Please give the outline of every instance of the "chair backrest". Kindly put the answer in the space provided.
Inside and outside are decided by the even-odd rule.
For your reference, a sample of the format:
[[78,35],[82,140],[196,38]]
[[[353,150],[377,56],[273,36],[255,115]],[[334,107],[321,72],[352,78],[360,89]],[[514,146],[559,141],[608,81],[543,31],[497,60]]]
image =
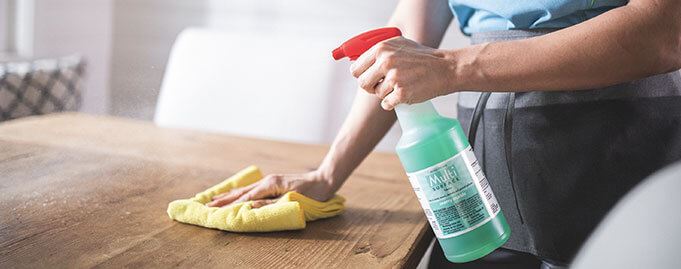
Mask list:
[[179,35],[171,51],[158,102],[154,122],[160,126],[198,129],[240,135],[310,143],[328,143],[340,124],[338,118],[342,118],[349,107],[354,91],[349,90],[346,79],[335,76],[340,68],[347,73],[347,66],[340,66],[332,61],[330,52],[337,41],[311,37],[304,38],[280,35],[259,35],[244,33],[229,33],[205,29],[187,29]]
[[681,255],[679,254],[681,238],[681,196],[679,192],[681,188],[681,163],[677,163],[650,177],[625,196],[601,223],[582,248],[572,264],[572,268],[681,268]]

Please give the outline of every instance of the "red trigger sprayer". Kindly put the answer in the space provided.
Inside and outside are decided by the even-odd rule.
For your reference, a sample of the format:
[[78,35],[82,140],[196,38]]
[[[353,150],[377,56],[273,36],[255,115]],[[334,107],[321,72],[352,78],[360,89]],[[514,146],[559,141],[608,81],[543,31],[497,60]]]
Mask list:
[[376,44],[382,41],[395,37],[401,36],[402,34],[398,28],[392,27],[380,28],[363,33],[345,42],[339,47],[333,50],[332,55],[335,60],[339,60],[347,56],[352,61],[356,60],[359,56]]
[[[395,109],[402,131],[402,135],[396,147],[396,151],[407,174],[410,182],[433,230],[438,239],[447,259],[452,262],[467,262],[483,257],[503,245],[510,236],[510,229],[498,203],[465,135],[458,120],[444,117],[437,112],[430,101],[416,104],[398,104]],[[359,35],[347,41],[333,51],[333,58],[337,60],[347,57],[355,61],[360,55],[379,42],[402,35],[398,28],[380,28]]]

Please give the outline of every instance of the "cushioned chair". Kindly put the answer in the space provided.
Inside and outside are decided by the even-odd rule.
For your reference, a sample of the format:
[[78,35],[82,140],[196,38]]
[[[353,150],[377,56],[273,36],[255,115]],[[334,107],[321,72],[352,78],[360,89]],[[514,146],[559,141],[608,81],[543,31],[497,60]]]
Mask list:
[[0,121],[13,119],[21,117],[65,111],[73,111],[78,110],[81,104],[82,78],[85,67],[83,60],[78,55],[56,59],[45,59],[29,61],[0,62]]
[[574,260],[572,268],[681,268],[681,257],[679,253],[681,238],[681,196],[679,192],[681,188],[681,163],[677,163],[653,175],[643,182],[624,197],[603,221],[582,248]]
[[347,72],[348,65],[333,63],[330,52],[337,41],[320,38],[301,38],[272,34],[248,34],[228,33],[204,29],[188,29],[181,33],[174,44],[164,78],[154,120],[159,126],[197,129],[241,135],[310,143],[328,143],[333,137],[345,114],[354,94],[353,85],[346,85],[352,78],[340,79],[333,76],[341,70]]

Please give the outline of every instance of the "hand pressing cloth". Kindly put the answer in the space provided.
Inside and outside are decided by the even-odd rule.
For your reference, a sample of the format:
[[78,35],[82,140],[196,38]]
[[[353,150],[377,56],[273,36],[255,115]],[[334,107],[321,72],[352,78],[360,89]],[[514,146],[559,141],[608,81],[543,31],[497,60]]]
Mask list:
[[320,202],[293,191],[287,193],[279,198],[277,202],[258,208],[251,208],[251,202],[238,203],[219,208],[204,205],[211,201],[214,196],[227,192],[235,188],[247,186],[262,179],[262,174],[256,166],[250,166],[222,182],[196,195],[192,198],[173,201],[168,206],[167,212],[171,219],[181,222],[211,228],[234,232],[263,232],[304,229],[307,221],[313,221],[317,219],[335,216],[343,212],[345,199],[338,195],[325,202]]

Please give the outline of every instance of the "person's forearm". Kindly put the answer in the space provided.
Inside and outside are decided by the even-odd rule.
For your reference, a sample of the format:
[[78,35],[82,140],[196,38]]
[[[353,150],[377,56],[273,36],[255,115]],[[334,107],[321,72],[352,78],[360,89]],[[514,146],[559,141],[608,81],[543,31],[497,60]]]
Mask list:
[[673,0],[665,1],[632,1],[626,6],[614,9],[584,23],[542,36],[523,40],[481,44],[464,49],[445,52],[456,62],[450,79],[453,91],[470,89],[484,91],[567,90],[586,89],[607,86],[637,79],[656,74],[665,73],[681,68],[681,2]]
[[[331,185],[336,192],[354,170],[374,148],[377,143],[381,140],[396,121],[395,112],[383,110],[380,105],[380,99],[359,89],[349,114],[326,156],[320,165],[318,171],[331,181]],[[387,26],[399,27],[402,31],[403,35],[423,44],[434,47],[438,46],[451,20],[452,16],[447,7],[446,2],[437,0],[402,0],[398,5]]]
[[349,114],[345,120],[329,151],[319,167],[319,171],[323,173],[325,178],[331,180],[331,185],[334,191],[338,190],[343,183],[355,169],[385,135],[394,123],[397,118],[393,112],[382,110],[379,105],[380,100],[375,96],[367,94],[362,91],[358,91]]

